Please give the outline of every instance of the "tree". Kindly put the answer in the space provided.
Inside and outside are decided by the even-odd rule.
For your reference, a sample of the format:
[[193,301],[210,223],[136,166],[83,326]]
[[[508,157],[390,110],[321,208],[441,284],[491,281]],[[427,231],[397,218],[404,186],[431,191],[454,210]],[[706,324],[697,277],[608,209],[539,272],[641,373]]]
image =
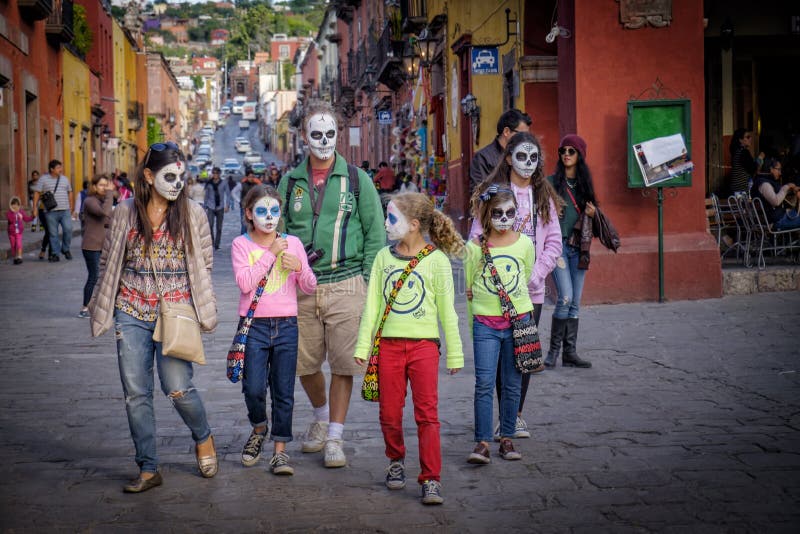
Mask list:
[[205,87],[205,81],[202,76],[198,75],[193,75],[191,78],[193,82],[194,87],[197,91]]
[[72,40],[72,44],[81,57],[85,57],[88,52],[91,48],[94,40],[94,35],[88,23],[85,8],[79,4],[74,4],[73,9],[73,31],[74,35]]

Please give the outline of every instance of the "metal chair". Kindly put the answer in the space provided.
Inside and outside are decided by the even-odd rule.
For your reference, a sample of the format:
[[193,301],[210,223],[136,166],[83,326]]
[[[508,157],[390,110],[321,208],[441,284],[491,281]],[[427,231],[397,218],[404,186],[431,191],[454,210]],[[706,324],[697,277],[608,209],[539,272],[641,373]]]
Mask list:
[[[742,228],[736,219],[736,207],[730,205],[730,200],[723,202],[714,194],[712,193],[709,199],[706,199],[706,212],[709,224],[710,230],[715,237],[721,252],[722,258],[735,249],[737,260],[744,249],[742,242]],[[725,243],[727,248],[722,252],[723,236],[729,235],[725,232],[729,230],[735,230],[736,234],[735,241],[731,244]]]
[[[760,198],[756,198],[751,201],[753,214],[759,227],[759,232],[762,236],[759,251],[759,268],[763,268],[765,264],[763,257],[764,251],[772,252],[775,257],[790,254],[796,251],[800,251],[800,228],[784,230],[775,230],[767,217],[764,205]],[[797,262],[797,256],[793,255],[792,260]]]

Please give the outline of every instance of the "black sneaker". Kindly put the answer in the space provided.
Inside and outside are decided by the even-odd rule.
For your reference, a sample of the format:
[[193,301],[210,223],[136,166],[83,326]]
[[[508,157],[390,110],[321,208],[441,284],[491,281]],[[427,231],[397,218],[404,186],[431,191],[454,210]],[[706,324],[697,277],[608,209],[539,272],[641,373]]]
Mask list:
[[72,260],[72,255],[70,251],[68,251],[64,253],[64,256],[66,260]]
[[385,483],[387,488],[390,489],[395,490],[404,488],[406,484],[406,479],[403,460],[395,460],[390,462],[387,472]]
[[435,480],[425,480],[422,485],[422,503],[428,505],[435,505],[442,504],[444,500],[441,494],[441,483]]
[[60,260],[59,256],[57,255],[50,255],[48,261],[51,262],[59,262]]
[[265,434],[261,434],[254,432],[252,432],[245,445],[242,452],[242,465],[249,467],[255,465],[260,458],[262,445],[265,438]]
[[274,455],[270,461],[271,470],[273,474],[277,475],[290,476],[294,474],[294,470],[289,464],[289,456],[284,452],[279,452]]

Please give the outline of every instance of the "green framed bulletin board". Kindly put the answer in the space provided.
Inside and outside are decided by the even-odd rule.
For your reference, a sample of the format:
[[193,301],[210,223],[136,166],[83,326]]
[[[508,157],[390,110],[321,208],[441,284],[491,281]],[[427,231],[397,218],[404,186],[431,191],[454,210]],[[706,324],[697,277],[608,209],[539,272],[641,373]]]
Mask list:
[[[675,99],[673,100],[637,100],[629,101],[627,105],[627,113],[628,123],[627,127],[628,181],[628,188],[647,188],[633,149],[633,145],[653,139],[678,134],[682,134],[689,156],[691,155],[691,105],[689,99]],[[687,171],[668,180],[659,182],[656,187],[691,187],[691,171]]]

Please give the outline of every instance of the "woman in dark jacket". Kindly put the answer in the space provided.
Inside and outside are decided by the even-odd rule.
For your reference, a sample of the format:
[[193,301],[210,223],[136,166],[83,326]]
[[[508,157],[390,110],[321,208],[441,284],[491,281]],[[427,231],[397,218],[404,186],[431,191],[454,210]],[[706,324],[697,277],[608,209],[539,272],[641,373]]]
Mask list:
[[758,158],[754,159],[751,154],[750,149],[752,141],[752,133],[743,128],[739,128],[734,133],[729,148],[731,156],[731,194],[742,192],[749,192],[750,185],[750,181],[757,172],[764,157],[764,152],[760,153]]
[[558,150],[559,156],[556,172],[548,179],[566,205],[559,218],[562,238],[562,253],[552,274],[557,290],[557,299],[552,318],[550,345],[550,349],[544,363],[547,368],[555,367],[563,343],[563,366],[587,368],[591,367],[591,363],[578,357],[577,350],[578,317],[586,270],[579,269],[580,248],[567,243],[577,220],[584,212],[590,217],[594,217],[596,200],[591,173],[585,161],[586,151],[586,142],[577,134],[569,134],[562,139]]

